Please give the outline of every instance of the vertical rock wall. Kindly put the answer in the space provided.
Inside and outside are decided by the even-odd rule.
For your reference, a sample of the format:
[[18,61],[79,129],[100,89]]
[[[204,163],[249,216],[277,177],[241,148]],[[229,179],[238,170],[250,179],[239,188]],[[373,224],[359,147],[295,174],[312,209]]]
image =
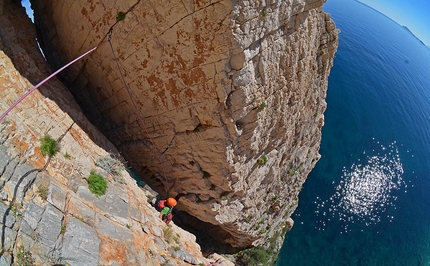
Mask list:
[[[324,117],[327,80],[337,46],[337,31],[329,15],[321,10],[322,1],[309,0],[237,1],[226,0],[216,1],[206,0],[116,1],[51,0],[32,2],[41,45],[49,62],[57,67],[95,46],[100,45],[96,52],[71,68],[62,78],[92,122],[112,141],[136,172],[162,194],[185,193],[177,207],[217,230],[204,229],[213,237],[233,248],[241,248],[275,239],[289,228],[284,225],[297,205],[297,196],[306,177],[320,157],[318,153]],[[123,84],[107,39],[112,26],[112,45],[130,92]],[[116,18],[121,11],[126,15],[123,20]],[[135,105],[142,120],[134,113]]]
[[[53,79],[32,93],[9,113],[0,123],[0,265],[71,265],[75,266],[114,265],[206,265],[217,260],[222,262],[220,266],[234,265],[218,255],[210,259],[203,257],[195,237],[172,223],[168,226],[159,218],[159,213],[150,205],[144,192],[124,170],[116,178],[109,172],[96,165],[97,159],[115,151],[114,147],[84,116],[68,91],[57,79]],[[19,1],[1,0],[0,6],[0,109],[2,114],[15,100],[51,73],[37,46],[35,30]],[[97,198],[88,188],[87,178],[92,170],[100,174],[108,183],[106,193]],[[59,149],[55,157],[42,156],[39,140],[47,133],[58,141]]]

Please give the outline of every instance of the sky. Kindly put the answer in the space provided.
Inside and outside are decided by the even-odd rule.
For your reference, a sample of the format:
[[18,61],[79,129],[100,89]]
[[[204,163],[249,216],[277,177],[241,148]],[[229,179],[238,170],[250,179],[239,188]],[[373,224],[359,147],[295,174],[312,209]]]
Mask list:
[[419,39],[426,45],[430,47],[430,0],[358,0],[361,2],[375,9],[389,17],[400,25],[405,26]]
[[24,6],[26,10],[27,15],[28,15],[33,22],[34,22],[33,11],[31,9],[29,0],[21,0],[22,7],[23,6]]

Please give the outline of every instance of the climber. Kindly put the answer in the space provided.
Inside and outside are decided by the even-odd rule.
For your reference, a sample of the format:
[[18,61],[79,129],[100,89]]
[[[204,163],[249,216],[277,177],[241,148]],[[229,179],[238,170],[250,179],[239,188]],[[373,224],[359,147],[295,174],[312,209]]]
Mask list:
[[174,198],[169,197],[167,200],[158,200],[156,203],[156,207],[160,212],[160,219],[165,221],[167,225],[169,224],[173,217],[173,212],[172,214],[173,208],[173,207],[177,205],[177,203],[179,200],[183,195],[184,194],[179,194]]
[[166,224],[168,224],[170,221],[173,215],[172,216],[172,211],[173,207],[177,205],[177,201],[173,198],[169,197],[168,199],[164,200],[160,200],[157,202],[156,203],[156,207],[160,212],[160,219],[162,220],[166,220]]

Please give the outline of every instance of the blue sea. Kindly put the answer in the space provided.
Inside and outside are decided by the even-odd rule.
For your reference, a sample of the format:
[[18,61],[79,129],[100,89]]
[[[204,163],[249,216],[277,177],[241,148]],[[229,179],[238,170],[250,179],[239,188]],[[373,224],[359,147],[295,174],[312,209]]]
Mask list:
[[339,47],[329,79],[327,99],[328,107],[325,113],[325,124],[322,130],[321,159],[308,177],[299,196],[299,205],[292,217],[295,221],[294,228],[287,234],[276,265],[306,266],[343,265],[397,265],[406,266],[430,265],[430,51],[406,29],[380,13],[358,2],[351,0],[329,0],[322,8],[331,14],[341,31]]

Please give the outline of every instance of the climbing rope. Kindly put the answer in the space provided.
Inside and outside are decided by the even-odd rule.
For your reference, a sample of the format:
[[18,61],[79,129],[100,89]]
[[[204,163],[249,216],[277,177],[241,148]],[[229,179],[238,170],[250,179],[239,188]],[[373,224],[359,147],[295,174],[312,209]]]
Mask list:
[[[165,187],[166,195],[167,197],[169,193],[169,188],[167,179],[165,171],[164,163],[162,159],[162,153],[150,137],[143,120],[138,109],[130,90],[129,86],[126,82],[120,66],[119,61],[114,51],[112,43],[112,35],[113,27],[111,27],[108,34],[108,41],[120,75],[122,82],[126,89],[130,99],[133,105],[133,110],[137,116],[142,127],[143,127],[148,138],[151,143],[156,150],[159,156],[159,160],[163,170],[163,174],[165,181],[167,187]],[[11,105],[0,117],[0,121],[10,112],[23,100],[30,94],[59,73],[68,67],[96,50],[101,46],[107,42],[105,42],[91,49],[70,62],[40,82],[35,86],[28,91]]]
[[120,66],[119,61],[116,55],[111,41],[112,39],[112,35],[113,27],[111,27],[109,31],[108,37],[108,41],[119,73],[123,84],[125,88],[132,103],[134,112],[138,118],[141,125],[145,131],[147,138],[151,143],[157,152],[159,156],[158,157],[160,163],[162,167],[163,172],[163,176],[165,180],[165,186],[166,198],[167,198],[169,194],[169,190],[168,181],[166,175],[164,164],[162,157],[162,153],[154,142],[149,136],[147,129],[138,109],[133,96],[132,97],[131,91],[125,79]]
[[0,116],[0,121],[13,109],[24,99],[30,94],[46,82],[59,73],[68,67],[94,51],[99,48],[102,44],[100,44],[100,45],[93,48],[70,62],[40,82],[17,100]]

